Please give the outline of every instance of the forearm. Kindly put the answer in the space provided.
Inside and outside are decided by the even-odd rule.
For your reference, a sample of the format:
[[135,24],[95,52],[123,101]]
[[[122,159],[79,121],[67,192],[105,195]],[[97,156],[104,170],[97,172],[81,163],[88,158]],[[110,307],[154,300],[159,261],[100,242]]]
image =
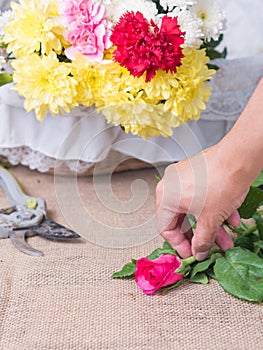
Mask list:
[[245,108],[235,124],[228,134],[220,141],[219,146],[220,154],[224,161],[228,170],[231,171],[240,173],[238,177],[246,177],[247,180],[252,182],[263,168],[263,78],[262,78]]

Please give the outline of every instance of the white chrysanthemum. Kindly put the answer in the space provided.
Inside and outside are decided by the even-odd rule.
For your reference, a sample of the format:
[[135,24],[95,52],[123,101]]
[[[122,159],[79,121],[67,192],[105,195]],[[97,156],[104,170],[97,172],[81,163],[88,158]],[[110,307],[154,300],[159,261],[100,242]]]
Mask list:
[[147,20],[154,19],[157,13],[157,9],[155,3],[150,0],[142,0],[138,1],[126,0],[103,0],[99,2],[101,2],[105,5],[107,12],[107,16],[114,24],[118,21],[122,14],[123,14],[128,11],[141,12]]
[[182,9],[186,9],[189,5],[192,5],[196,3],[196,0],[160,0],[160,4],[164,9],[168,9],[170,12],[174,7],[178,7]]
[[185,41],[183,47],[186,48],[186,47],[193,48],[198,48],[202,43],[202,38],[204,37],[201,27],[202,29],[202,20],[196,17],[196,15],[186,9],[183,10],[179,8],[175,8],[170,12],[166,15],[173,17],[177,17],[178,18],[178,22],[182,31],[185,32],[185,36],[184,34]]
[[219,36],[226,27],[226,19],[224,14],[217,1],[216,0],[210,1],[212,0],[198,0],[191,8],[190,6],[190,11],[199,18],[203,21],[202,29],[205,40],[209,41],[212,39],[217,40]]
[[8,11],[1,12],[0,10],[0,37],[3,37],[5,35],[5,31],[4,28],[8,23],[11,17],[13,17],[13,12],[12,10],[8,10]]

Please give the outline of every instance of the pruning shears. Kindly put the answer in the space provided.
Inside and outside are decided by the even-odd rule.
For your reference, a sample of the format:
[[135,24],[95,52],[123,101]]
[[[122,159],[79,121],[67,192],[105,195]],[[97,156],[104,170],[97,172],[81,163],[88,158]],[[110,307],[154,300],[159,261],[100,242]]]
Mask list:
[[46,212],[46,203],[44,199],[29,196],[24,193],[14,176],[7,170],[0,165],[0,185],[5,192],[10,202],[11,206],[4,209],[0,209],[0,238],[10,238],[15,247],[25,253],[34,256],[42,256],[43,252],[33,248],[26,242],[26,237],[30,237],[35,235],[39,235],[45,238],[59,240],[73,239],[80,238],[80,235],[69,229],[48,218]]

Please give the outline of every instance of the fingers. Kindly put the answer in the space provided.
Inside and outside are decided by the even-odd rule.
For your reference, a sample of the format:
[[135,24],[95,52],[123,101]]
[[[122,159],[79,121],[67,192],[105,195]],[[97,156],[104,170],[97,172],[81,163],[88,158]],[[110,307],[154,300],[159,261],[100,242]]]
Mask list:
[[192,231],[189,225],[190,225],[185,215],[180,215],[176,217],[176,220],[173,220],[173,228],[170,224],[170,228],[165,230],[161,232],[161,236],[175,249],[182,258],[186,258],[192,255],[191,248],[191,243],[190,243],[192,235]]
[[216,239],[215,241],[218,246],[224,251],[226,251],[226,250],[234,247],[234,245],[233,241],[229,235],[225,230],[223,227],[220,227],[216,235]]
[[[195,256],[197,260],[203,260],[207,258],[209,254],[209,252],[215,242],[223,251],[234,247],[233,241],[229,235],[222,226],[217,227],[212,224],[209,225],[209,221],[205,222],[201,217],[197,223],[196,231],[192,240],[192,251]],[[235,212],[229,217],[230,221],[236,224],[239,222],[239,216]]]
[[178,253],[181,257],[185,258],[191,256],[191,247],[190,243],[192,235],[192,231],[188,220],[185,214],[180,214],[176,212],[175,208],[171,209],[169,207],[167,198],[170,194],[169,190],[164,191],[164,183],[162,179],[156,186],[156,201],[157,219],[157,223],[158,229],[161,235]]
[[240,222],[241,221],[240,216],[237,210],[235,210],[229,217],[227,220],[229,224],[233,226],[234,227],[235,227],[239,226]]
[[179,229],[175,229],[170,231],[165,231],[161,234],[164,239],[173,247],[182,258],[186,258],[192,255],[190,243],[189,242],[180,231]]
[[195,257],[199,261],[206,259],[208,257],[210,249],[211,249],[215,241],[216,235],[217,229],[218,231],[218,226],[215,226],[214,222],[208,218],[204,219],[205,215],[203,215],[198,218],[195,233],[192,240],[192,252]]

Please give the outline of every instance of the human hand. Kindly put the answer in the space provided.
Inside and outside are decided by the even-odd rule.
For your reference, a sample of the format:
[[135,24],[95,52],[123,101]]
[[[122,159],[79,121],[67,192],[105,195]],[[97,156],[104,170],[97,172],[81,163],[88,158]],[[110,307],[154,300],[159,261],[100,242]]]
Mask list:
[[[214,242],[224,251],[233,246],[233,242],[221,224],[226,220],[233,226],[238,226],[240,222],[240,218],[236,209],[242,204],[249,189],[250,185],[250,180],[246,173],[240,169],[239,159],[234,158],[230,161],[225,161],[225,155],[220,152],[220,145],[216,145],[201,152],[192,158],[184,160],[167,167],[163,178],[158,184],[156,190],[157,222],[158,229],[163,238],[168,241],[181,257],[185,258],[193,254],[197,260],[202,260],[206,258]],[[197,223],[194,236],[186,215],[191,214],[195,216]],[[231,167],[226,166],[231,163]]]

